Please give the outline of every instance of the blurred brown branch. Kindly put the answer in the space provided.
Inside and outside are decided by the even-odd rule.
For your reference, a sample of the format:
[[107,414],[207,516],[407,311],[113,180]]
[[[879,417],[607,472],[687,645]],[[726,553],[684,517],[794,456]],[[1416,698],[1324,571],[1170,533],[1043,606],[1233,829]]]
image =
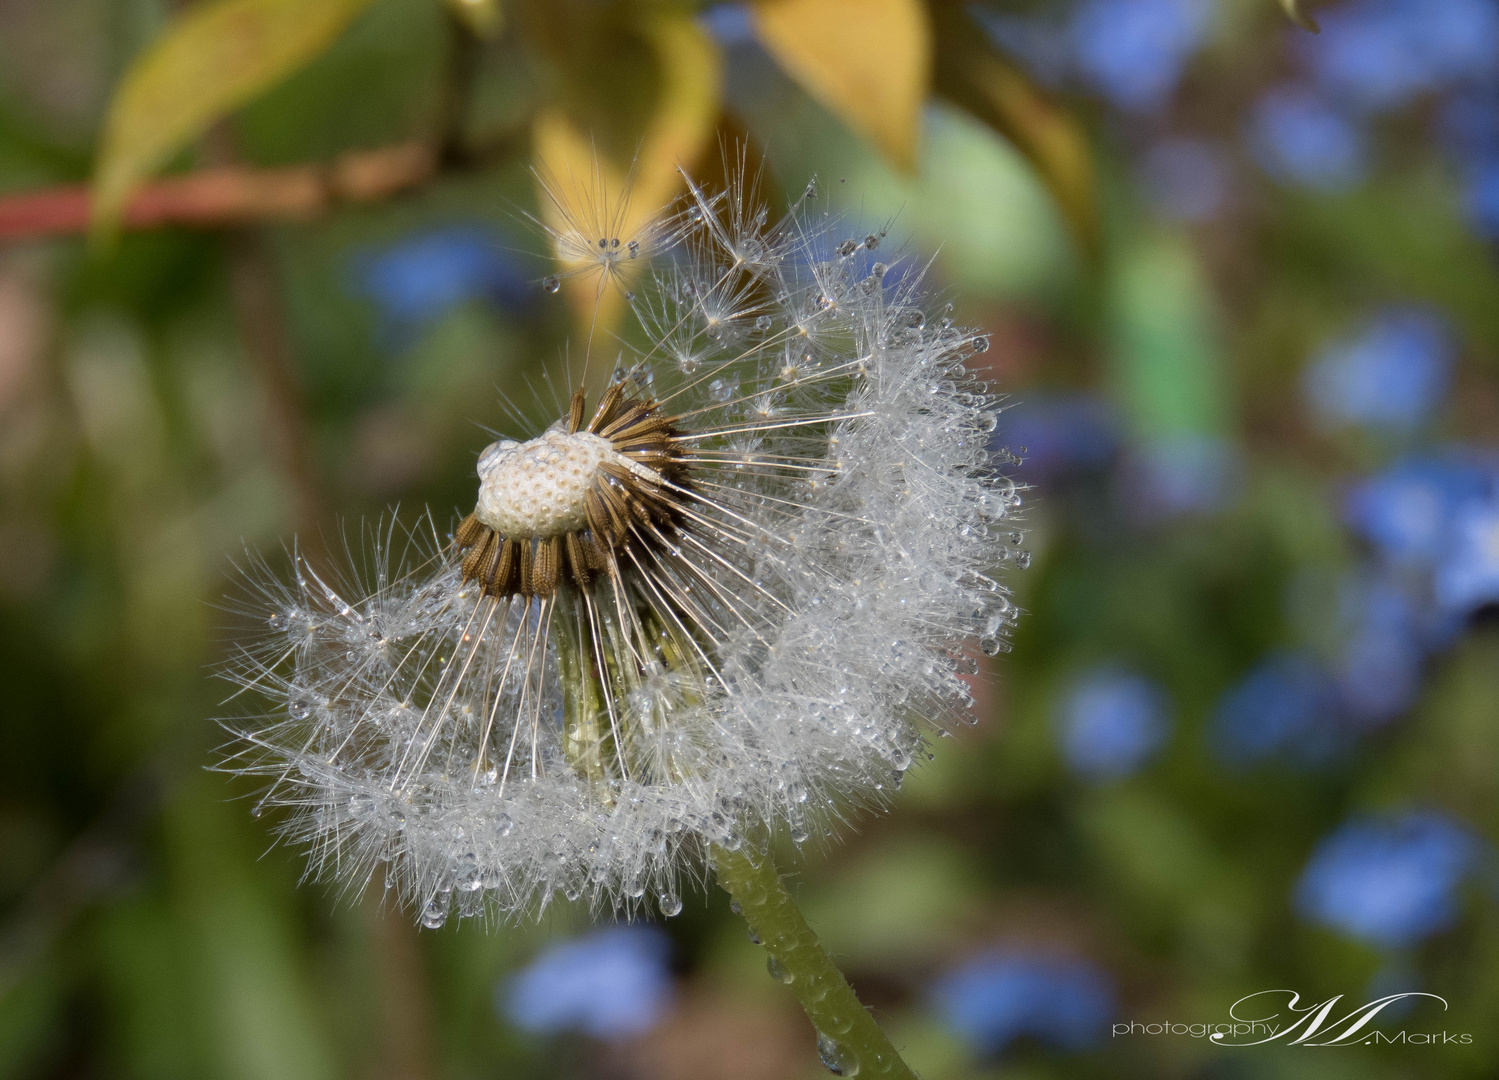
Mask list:
[[[231,165],[205,169],[147,184],[132,197],[122,217],[125,228],[150,228],[173,224],[216,227],[271,221],[298,221],[313,218],[337,204],[376,201],[427,182],[436,174],[436,155],[430,146],[414,142],[346,154],[327,164],[310,164],[268,169]],[[70,184],[0,198],[0,242],[42,236],[81,233],[89,228],[90,192],[88,184]]]

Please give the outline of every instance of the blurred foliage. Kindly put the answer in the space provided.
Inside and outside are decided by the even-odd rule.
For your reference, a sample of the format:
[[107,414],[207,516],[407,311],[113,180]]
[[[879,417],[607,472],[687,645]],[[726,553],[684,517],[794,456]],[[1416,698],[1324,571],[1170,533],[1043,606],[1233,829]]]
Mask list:
[[[432,184],[383,205],[343,206],[297,227],[125,233],[97,251],[73,237],[0,249],[0,739],[0,1076],[814,1077],[813,1035],[712,887],[667,921],[677,998],[651,1030],[623,1039],[527,1033],[496,1006],[509,979],[552,941],[584,931],[587,911],[553,910],[537,925],[416,932],[407,914],[298,883],[300,859],[249,813],[249,789],[212,772],[226,690],[207,675],[233,648],[234,559],[247,548],[274,555],[296,530],[315,559],[360,544],[360,521],[428,505],[440,518],[473,497],[472,461],[490,429],[544,416],[531,382],[577,331],[575,293],[552,297],[530,162],[573,178],[595,166],[638,215],[673,196],[679,163],[715,183],[743,148],[771,205],[794,200],[814,173],[861,233],[889,230],[944,297],[993,337],[985,373],[1010,400],[998,435],[1023,452],[1033,566],[1011,577],[1025,614],[1014,652],[985,667],[976,726],[912,773],[894,809],[802,862],[783,852],[809,915],[922,1076],[1487,1076],[1499,1068],[1499,917],[1495,911],[1499,749],[1499,546],[1484,532],[1499,422],[1499,283],[1486,177],[1499,157],[1493,70],[1464,52],[1498,16],[1489,0],[1442,0],[1447,37],[1394,0],[1319,7],[1320,36],[1292,31],[1276,6],[1243,0],[1041,0],[1001,4],[760,0],[747,6],[574,0],[209,0],[179,9],[155,0],[14,0],[0,7],[0,194],[93,179],[102,221],[155,169],[325,161],[347,150],[420,139],[442,162]],[[1230,1048],[1186,1035],[1121,1037],[1042,1023],[996,981],[986,1044],[939,1007],[941,979],[995,952],[1085,963],[1120,1021],[1220,1022],[1238,997],[1279,987],[1353,1004],[1409,988],[1442,995],[1381,1028],[1474,1033],[1470,1044]],[[1354,822],[1435,813],[1474,844],[1454,880],[1417,879],[1440,903],[1397,944],[1367,941],[1303,896],[1302,871]],[[1405,355],[1448,389],[1404,426],[1323,417],[1303,381],[1327,357],[1386,347],[1359,327],[1390,305],[1418,305],[1448,329],[1448,356]],[[1415,459],[1437,480],[1391,508],[1437,506],[1459,482],[1460,458],[1488,479],[1488,494],[1431,518],[1444,552],[1435,567],[1400,560],[1384,537],[1408,518],[1355,519],[1348,496]],[[1075,690],[1098,672],[1125,671],[1157,688],[1163,712],[1134,730],[1127,708],[1087,721],[1133,747],[1106,778],[1068,759]],[[1356,897],[1397,905],[1410,876],[1377,861],[1347,870]],[[1286,113],[1263,104],[1287,85],[1323,110]],[[1308,158],[1332,132],[1354,148],[1330,169]],[[1410,602],[1386,619],[1368,582]]]

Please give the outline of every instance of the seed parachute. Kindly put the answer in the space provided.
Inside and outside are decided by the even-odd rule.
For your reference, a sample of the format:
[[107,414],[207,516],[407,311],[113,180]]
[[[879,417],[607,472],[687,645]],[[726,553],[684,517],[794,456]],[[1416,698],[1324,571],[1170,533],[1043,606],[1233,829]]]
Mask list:
[[267,778],[260,806],[285,807],[284,836],[309,848],[311,872],[362,890],[378,870],[428,926],[457,915],[505,917],[545,907],[554,896],[679,911],[681,882],[713,844],[732,849],[777,830],[802,843],[857,808],[885,802],[931,736],[966,720],[974,649],[1002,651],[1017,611],[993,571],[1018,551],[1013,517],[1021,499],[991,444],[998,402],[969,371],[988,339],[923,311],[919,267],[878,262],[882,234],[855,235],[809,191],[773,223],[755,186],[739,177],[721,194],[689,182],[685,202],[643,230],[650,244],[614,244],[602,215],[561,215],[577,227],[556,246],[576,261],[602,251],[600,287],[615,287],[621,249],[642,269],[629,296],[634,321],[612,372],[594,371],[595,341],[546,430],[495,441],[479,455],[476,504],[447,535],[431,519],[369,531],[368,574],[331,580],[299,557],[290,583],[251,560],[251,604],[265,628],[228,674],[272,706],[266,715],[230,722],[241,741],[228,767]]

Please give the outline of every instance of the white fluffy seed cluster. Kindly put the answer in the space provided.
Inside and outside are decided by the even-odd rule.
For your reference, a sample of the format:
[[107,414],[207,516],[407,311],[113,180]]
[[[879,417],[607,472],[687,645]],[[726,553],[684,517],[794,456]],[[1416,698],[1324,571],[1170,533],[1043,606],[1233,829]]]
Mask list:
[[475,516],[504,537],[552,537],[586,525],[585,494],[595,481],[600,464],[616,456],[608,439],[589,433],[552,430],[522,444],[508,439],[491,444],[480,456],[478,468],[480,487]]
[[[808,192],[779,223],[769,223],[743,181],[725,194],[692,189],[669,230],[679,245],[632,298],[638,324],[615,378],[674,418],[689,481],[663,489],[681,504],[676,531],[635,529],[586,589],[567,581],[550,598],[487,597],[460,577],[459,556],[434,527],[376,532],[362,585],[330,585],[301,562],[291,584],[258,570],[252,583],[268,632],[231,674],[271,703],[268,715],[235,724],[246,744],[231,767],[267,778],[262,805],[286,808],[284,835],[310,849],[311,871],[361,890],[379,871],[429,927],[456,915],[502,917],[543,909],[555,897],[680,911],[680,884],[713,844],[733,849],[778,830],[803,843],[859,808],[884,804],[933,735],[968,721],[976,651],[1001,652],[1017,612],[995,569],[1020,554],[1013,518],[1021,498],[991,446],[998,405],[966,364],[988,341],[921,306],[920,267],[879,262],[880,235],[853,235]],[[483,458],[480,506],[495,526],[572,527],[591,445],[553,433],[528,443],[497,444]]]

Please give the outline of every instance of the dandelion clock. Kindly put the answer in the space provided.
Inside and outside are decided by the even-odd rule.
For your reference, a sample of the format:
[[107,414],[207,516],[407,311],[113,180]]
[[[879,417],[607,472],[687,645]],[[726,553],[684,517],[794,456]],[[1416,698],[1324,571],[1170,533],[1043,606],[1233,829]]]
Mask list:
[[299,558],[289,584],[257,569],[252,582],[267,633],[247,648],[231,676],[272,704],[266,716],[234,723],[244,741],[232,767],[266,778],[261,805],[285,808],[284,837],[308,849],[312,873],[361,890],[380,869],[421,924],[536,914],[560,896],[604,910],[679,912],[684,877],[712,871],[818,1027],[824,1062],[842,1075],[910,1075],[798,914],[767,855],[771,837],[824,835],[854,810],[886,804],[932,734],[968,720],[973,653],[1002,651],[1016,611],[992,571],[1011,555],[1017,494],[991,448],[996,403],[966,364],[988,339],[923,308],[919,267],[882,257],[880,234],[863,235],[821,210],[812,188],[775,222],[742,176],[721,194],[689,182],[684,202],[622,236],[618,209],[545,175],[561,274],[594,274],[598,292],[624,289],[635,326],[607,348],[597,327],[573,356],[546,429],[510,432],[477,451],[474,501],[451,514],[369,530],[368,576],[335,576]]

